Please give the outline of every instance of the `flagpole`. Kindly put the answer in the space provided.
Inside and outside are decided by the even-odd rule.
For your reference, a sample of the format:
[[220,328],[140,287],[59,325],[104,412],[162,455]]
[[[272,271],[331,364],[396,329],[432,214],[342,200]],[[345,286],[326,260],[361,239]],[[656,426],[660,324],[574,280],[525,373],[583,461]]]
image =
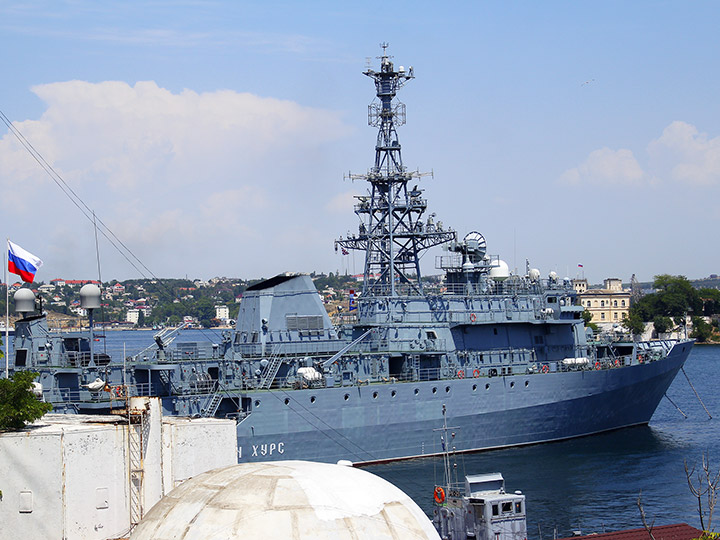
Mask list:
[[6,248],[4,258],[5,262],[4,267],[4,280],[6,287],[6,309],[5,332],[5,342],[4,346],[5,350],[5,373],[6,379],[9,379],[9,362],[8,351],[9,329],[9,286],[7,278],[8,276],[8,263],[7,259],[8,257],[9,237],[6,241]]

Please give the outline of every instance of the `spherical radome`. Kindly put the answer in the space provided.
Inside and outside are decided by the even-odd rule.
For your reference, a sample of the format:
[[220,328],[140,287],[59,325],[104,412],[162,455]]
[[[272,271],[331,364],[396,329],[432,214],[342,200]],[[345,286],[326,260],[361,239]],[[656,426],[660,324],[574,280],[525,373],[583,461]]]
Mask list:
[[366,471],[346,466],[298,461],[239,464],[207,472],[186,481],[167,495],[150,510],[133,532],[130,540],[271,539],[375,539],[440,539],[427,516],[404,492],[387,481]]
[[100,301],[101,293],[100,289],[96,284],[88,283],[83,286],[79,291],[81,306],[86,309],[96,309],[100,307]]

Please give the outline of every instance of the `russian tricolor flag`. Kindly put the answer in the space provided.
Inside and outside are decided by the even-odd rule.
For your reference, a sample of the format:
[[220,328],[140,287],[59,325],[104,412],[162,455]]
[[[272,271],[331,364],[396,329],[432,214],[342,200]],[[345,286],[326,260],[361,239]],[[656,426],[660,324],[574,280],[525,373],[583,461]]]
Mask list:
[[8,271],[18,275],[26,282],[32,283],[36,272],[43,264],[42,260],[24,249],[8,240]]

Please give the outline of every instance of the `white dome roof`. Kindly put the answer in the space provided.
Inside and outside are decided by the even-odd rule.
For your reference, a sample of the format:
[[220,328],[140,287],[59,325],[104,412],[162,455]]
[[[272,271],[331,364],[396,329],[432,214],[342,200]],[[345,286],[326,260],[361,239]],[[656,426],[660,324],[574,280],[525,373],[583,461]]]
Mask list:
[[131,535],[131,540],[194,539],[315,539],[440,539],[427,516],[404,492],[383,479],[363,470],[340,465],[294,461],[281,462],[240,464],[207,472],[184,482],[158,502],[146,515]]

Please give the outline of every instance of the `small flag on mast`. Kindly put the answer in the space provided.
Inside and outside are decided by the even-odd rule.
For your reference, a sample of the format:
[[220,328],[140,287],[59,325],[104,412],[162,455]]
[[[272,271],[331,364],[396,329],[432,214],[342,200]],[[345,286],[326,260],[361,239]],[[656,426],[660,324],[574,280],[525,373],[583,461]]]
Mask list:
[[23,281],[33,283],[36,271],[42,266],[43,262],[41,259],[8,240],[8,272],[19,275]]
[[583,268],[583,265],[582,264],[578,264],[579,269],[580,268]]

